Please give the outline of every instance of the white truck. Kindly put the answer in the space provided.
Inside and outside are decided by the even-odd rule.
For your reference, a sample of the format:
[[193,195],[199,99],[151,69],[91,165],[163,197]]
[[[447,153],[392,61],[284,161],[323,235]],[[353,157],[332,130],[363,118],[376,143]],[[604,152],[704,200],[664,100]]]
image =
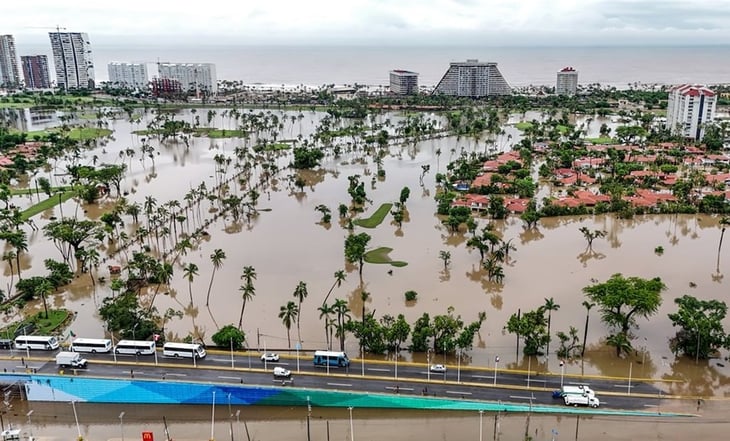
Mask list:
[[62,351],[57,354],[56,359],[56,364],[60,367],[83,368],[87,368],[87,360],[81,357],[79,353],[73,352]]
[[593,395],[584,394],[582,395],[576,394],[567,394],[563,396],[565,405],[574,405],[572,406],[584,405],[589,406],[593,408],[598,408],[600,404],[600,400]]
[[576,386],[563,386],[561,389],[561,396],[565,397],[567,395],[584,395],[591,396],[595,397],[595,392],[589,387],[585,385],[580,385]]

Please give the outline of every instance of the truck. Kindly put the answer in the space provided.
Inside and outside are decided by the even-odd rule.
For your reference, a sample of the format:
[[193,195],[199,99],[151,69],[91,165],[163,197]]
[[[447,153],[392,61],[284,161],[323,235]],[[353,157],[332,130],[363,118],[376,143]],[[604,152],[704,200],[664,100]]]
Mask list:
[[593,408],[598,408],[600,404],[599,399],[593,395],[583,394],[584,395],[572,394],[568,394],[563,397],[564,399],[565,405],[574,405],[572,406],[584,405],[589,406]]
[[56,359],[56,364],[60,367],[83,368],[87,368],[87,360],[81,357],[79,353],[73,352],[62,351],[57,354]]
[[563,386],[560,390],[560,394],[563,398],[568,395],[580,395],[595,396],[595,392],[589,387],[585,385],[579,385],[577,386]]

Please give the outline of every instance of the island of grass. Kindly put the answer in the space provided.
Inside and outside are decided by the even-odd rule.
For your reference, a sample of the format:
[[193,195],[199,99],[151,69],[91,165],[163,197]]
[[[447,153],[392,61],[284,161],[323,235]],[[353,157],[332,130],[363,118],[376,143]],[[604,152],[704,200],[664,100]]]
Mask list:
[[62,330],[63,326],[68,319],[74,315],[66,309],[49,309],[47,318],[45,311],[41,311],[27,318],[20,322],[12,324],[4,328],[0,329],[0,338],[13,338],[19,330],[28,330],[35,335],[58,335]]
[[365,262],[373,264],[389,264],[395,267],[404,267],[409,263],[402,261],[395,261],[390,258],[389,253],[394,249],[387,247],[380,247],[369,251],[365,253],[364,258]]
[[243,130],[235,129],[222,129],[211,127],[196,127],[192,128],[180,127],[180,130],[166,128],[163,128],[156,129],[148,129],[136,130],[132,132],[133,134],[143,136],[157,135],[171,137],[181,134],[192,134],[197,137],[220,138],[242,138],[246,136],[247,132]]
[[358,226],[371,229],[376,227],[381,224],[390,211],[393,203],[384,203],[376,210],[374,214],[367,218],[359,219],[354,220],[353,223]]
[[[74,127],[67,132],[67,136],[72,140],[77,141],[83,141],[101,138],[111,135],[113,131],[109,129],[103,128],[79,127]],[[29,139],[34,139],[37,137],[40,141],[52,133],[59,133],[62,131],[58,128],[52,128],[50,129],[26,132]]]

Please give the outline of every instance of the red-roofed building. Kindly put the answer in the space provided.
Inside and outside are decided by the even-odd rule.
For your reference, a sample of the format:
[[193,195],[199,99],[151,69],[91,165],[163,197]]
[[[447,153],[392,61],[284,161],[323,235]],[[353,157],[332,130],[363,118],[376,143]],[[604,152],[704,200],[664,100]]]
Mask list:
[[461,206],[467,207],[473,210],[482,211],[488,209],[489,203],[489,199],[486,195],[473,194],[469,193],[455,199],[451,204],[452,207]]
[[670,88],[668,99],[667,114],[667,128],[674,134],[700,141],[704,136],[704,125],[715,118],[716,100],[716,94],[707,87],[696,85],[684,84]]
[[506,208],[508,212],[513,213],[522,213],[526,211],[529,205],[530,199],[518,198],[505,198],[504,203]]
[[592,158],[579,158],[574,160],[572,164],[574,168],[580,168],[585,169],[592,168],[594,169],[599,168],[605,164],[606,160],[603,158]]
[[601,194],[595,194],[589,191],[584,190],[574,191],[575,198],[579,200],[583,205],[590,206],[594,206],[600,202],[610,202],[610,196]]
[[477,176],[473,181],[471,185],[474,188],[476,188],[484,186],[489,186],[492,184],[491,179],[494,173],[485,173]]

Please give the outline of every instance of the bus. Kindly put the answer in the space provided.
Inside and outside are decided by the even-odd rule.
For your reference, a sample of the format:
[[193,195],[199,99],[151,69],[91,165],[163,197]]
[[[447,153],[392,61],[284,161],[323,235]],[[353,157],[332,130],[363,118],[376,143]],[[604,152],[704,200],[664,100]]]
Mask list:
[[334,367],[345,367],[349,366],[350,362],[345,352],[323,351],[315,351],[314,356],[313,362],[315,366],[326,366],[328,365]]
[[155,353],[155,342],[153,341],[120,340],[117,344],[115,348],[115,353],[118,354],[145,355],[151,355]]
[[77,338],[72,341],[71,347],[71,351],[76,352],[103,353],[107,353],[111,351],[112,347],[112,343],[110,339],[82,338]]
[[55,336],[30,336],[25,335],[16,337],[15,342],[16,349],[27,349],[50,350],[54,350],[59,348],[59,343]]
[[206,352],[201,344],[170,342],[166,342],[163,346],[163,356],[168,357],[178,357],[191,358],[195,357],[199,359],[205,358]]

